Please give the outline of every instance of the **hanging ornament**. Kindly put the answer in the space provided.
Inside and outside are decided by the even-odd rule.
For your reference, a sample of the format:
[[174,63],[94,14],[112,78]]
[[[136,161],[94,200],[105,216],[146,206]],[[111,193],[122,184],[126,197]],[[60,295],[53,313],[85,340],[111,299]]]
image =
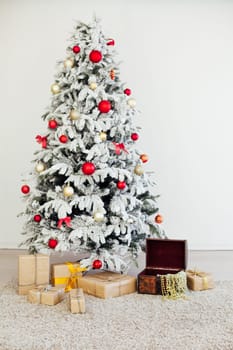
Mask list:
[[132,108],[134,108],[136,105],[136,100],[132,98],[130,98],[129,100],[128,98],[127,104]]
[[121,190],[125,189],[126,185],[125,181],[118,181],[117,184],[117,188]]
[[82,166],[82,172],[86,175],[92,175],[95,171],[96,170],[95,165],[91,162],[85,162]]
[[70,69],[74,67],[74,63],[75,63],[73,58],[67,58],[64,62],[64,67],[68,69]]
[[102,266],[102,261],[98,259],[96,260],[94,260],[92,264],[93,269],[100,269]]
[[101,140],[102,141],[106,141],[107,140],[107,136],[106,132],[100,132],[99,136]]
[[104,219],[104,214],[101,212],[95,212],[94,215],[94,220],[97,222],[102,222]]
[[65,135],[61,135],[59,138],[59,141],[62,143],[67,143],[68,139],[69,138]]
[[111,79],[114,80],[115,78],[115,72],[112,68],[109,74]]
[[47,138],[48,137],[44,136],[37,135],[36,137],[36,141],[43,146],[42,147],[42,148],[46,148],[47,146]]
[[68,217],[67,215],[67,217],[59,219],[58,222],[57,227],[60,228],[62,227],[62,224],[64,224],[68,227],[71,227],[71,217]]
[[141,153],[140,158],[143,163],[145,163],[149,160],[148,155],[144,154],[142,154]]
[[163,221],[163,216],[159,214],[157,216],[156,214],[155,221],[156,223],[161,224]]
[[50,87],[52,93],[54,94],[58,94],[60,91],[60,86],[56,83],[55,83],[51,85],[51,89]]
[[128,88],[127,87],[124,91],[124,94],[129,95],[127,96],[131,95],[131,90]]
[[48,126],[50,129],[56,129],[58,125],[57,121],[55,119],[51,119],[50,121],[49,119]]
[[74,194],[74,190],[73,187],[72,187],[69,185],[65,186],[63,189],[63,193],[65,197],[69,197],[73,195]]
[[91,62],[96,63],[100,62],[102,59],[102,53],[100,51],[96,50],[92,50],[89,55],[89,58]]
[[137,133],[133,133],[131,134],[131,138],[133,141],[137,141],[139,139],[139,135]]
[[73,109],[70,111],[69,118],[74,121],[79,119],[80,117],[79,112],[75,109]]
[[56,239],[51,238],[50,240],[49,238],[48,244],[49,248],[53,249],[57,246],[58,242]]
[[141,165],[137,165],[134,169],[134,173],[137,175],[141,175],[145,172],[144,171]]
[[106,100],[102,100],[100,103],[99,101],[98,108],[101,113],[108,113],[111,109],[111,105],[110,101]]
[[115,147],[115,153],[118,155],[122,154],[121,153],[121,151],[124,151],[125,153],[129,153],[126,149],[124,143],[117,143],[113,142],[113,144]]
[[46,167],[44,163],[42,162],[38,162],[35,167],[35,170],[39,173],[43,172],[44,171]]
[[41,215],[37,214],[36,214],[33,219],[34,219],[35,222],[39,223],[40,222],[42,218]]
[[27,185],[23,185],[21,188],[21,192],[24,194],[28,194],[30,191],[30,187]]
[[115,41],[112,39],[108,39],[109,41],[107,43],[108,46],[114,46],[115,45]]
[[76,46],[73,46],[72,51],[76,54],[78,54],[80,51],[81,50],[79,46],[78,45],[74,45]]
[[97,87],[97,83],[93,82],[92,81],[89,85],[89,87],[91,90],[95,90]]

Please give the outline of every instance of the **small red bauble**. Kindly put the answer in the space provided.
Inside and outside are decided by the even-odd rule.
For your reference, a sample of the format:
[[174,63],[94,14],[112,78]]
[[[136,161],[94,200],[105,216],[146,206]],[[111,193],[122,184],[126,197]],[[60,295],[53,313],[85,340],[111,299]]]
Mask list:
[[21,192],[24,194],[28,194],[30,191],[30,187],[27,185],[23,185],[21,188]]
[[161,224],[163,222],[163,218],[162,215],[158,214],[155,218],[155,222],[159,224]]
[[133,141],[137,141],[139,139],[139,135],[137,133],[133,133],[131,134],[131,138]]
[[124,91],[125,94],[129,96],[130,94],[131,96],[131,90],[128,88],[127,87]]
[[98,108],[101,113],[108,113],[111,109],[111,103],[107,100],[103,100],[98,104]]
[[125,189],[126,185],[125,181],[118,181],[117,185],[118,189],[122,190]]
[[67,143],[68,139],[69,138],[65,135],[61,135],[59,138],[60,142],[63,143]]
[[39,223],[40,222],[42,218],[41,215],[37,214],[34,216],[34,221]]
[[55,119],[51,119],[50,121],[49,119],[48,126],[50,129],[56,129],[58,125],[57,121]]
[[53,249],[57,246],[58,242],[56,239],[51,239],[53,238],[49,239],[48,244],[48,246],[52,249]]
[[97,50],[94,50],[90,52],[89,57],[90,61],[94,63],[97,63],[101,61],[102,59],[102,54],[101,52]]
[[107,43],[108,46],[114,46],[115,45],[115,41],[113,39],[109,39],[109,41]]
[[75,45],[72,49],[75,54],[79,53],[80,51],[80,47],[77,45]]
[[102,261],[97,259],[98,260],[94,260],[92,264],[93,269],[100,269],[102,266]]
[[147,155],[146,154],[142,154],[141,153],[140,158],[143,163],[146,163],[149,159]]
[[91,162],[87,162],[82,165],[82,170],[85,175],[92,175],[95,171],[96,170],[95,165]]

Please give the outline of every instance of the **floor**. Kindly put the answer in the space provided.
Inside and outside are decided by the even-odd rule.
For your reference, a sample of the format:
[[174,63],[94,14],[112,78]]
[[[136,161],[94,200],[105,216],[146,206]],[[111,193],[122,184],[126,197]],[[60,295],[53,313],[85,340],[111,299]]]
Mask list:
[[[233,251],[222,251],[188,251],[188,268],[191,269],[195,268],[199,270],[207,271],[213,274],[214,280],[233,280]],[[12,249],[0,249],[0,286],[11,280],[17,278],[17,269],[18,255],[27,253],[26,250]],[[143,270],[145,266],[145,256],[146,255],[142,254],[139,259],[139,264],[138,268],[134,267],[128,273],[136,276],[139,272]],[[61,262],[70,260],[75,261],[73,254],[72,257],[68,254],[62,256],[58,254],[51,257],[51,263]]]

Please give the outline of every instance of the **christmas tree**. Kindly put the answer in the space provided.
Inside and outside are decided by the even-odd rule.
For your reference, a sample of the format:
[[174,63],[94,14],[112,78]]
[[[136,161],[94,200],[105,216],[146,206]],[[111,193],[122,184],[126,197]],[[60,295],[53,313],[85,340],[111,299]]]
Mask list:
[[88,252],[88,257],[81,261],[82,266],[89,268],[102,268],[114,271],[126,271],[144,246],[146,237],[165,237],[164,232],[160,226],[163,217],[158,213],[157,196],[151,190],[155,184],[145,172],[143,164],[148,161],[148,156],[135,148],[139,128],[133,124],[137,114],[136,101],[130,96],[132,91],[121,82],[113,39],[106,38],[102,32],[99,21],[95,20],[90,26],[79,22],[76,26],[75,31],[71,38],[64,61],[58,63],[55,80],[51,87],[52,98],[50,106],[42,117],[46,123],[47,128],[43,135],[37,135],[36,140],[40,145],[40,149],[35,152],[34,167],[29,181],[20,188],[26,200],[26,208],[24,213],[27,217],[24,232],[26,238],[22,244],[28,246],[30,253],[60,251]]

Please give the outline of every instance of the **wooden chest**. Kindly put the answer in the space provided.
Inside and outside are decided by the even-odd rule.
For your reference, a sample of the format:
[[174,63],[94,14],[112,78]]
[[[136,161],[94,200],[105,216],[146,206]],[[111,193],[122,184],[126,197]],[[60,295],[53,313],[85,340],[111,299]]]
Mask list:
[[161,294],[161,285],[159,275],[174,274],[178,272],[186,269],[187,261],[187,240],[159,239],[148,238],[146,241],[146,267],[143,271],[139,273],[137,280],[137,285],[138,293],[147,294]]

